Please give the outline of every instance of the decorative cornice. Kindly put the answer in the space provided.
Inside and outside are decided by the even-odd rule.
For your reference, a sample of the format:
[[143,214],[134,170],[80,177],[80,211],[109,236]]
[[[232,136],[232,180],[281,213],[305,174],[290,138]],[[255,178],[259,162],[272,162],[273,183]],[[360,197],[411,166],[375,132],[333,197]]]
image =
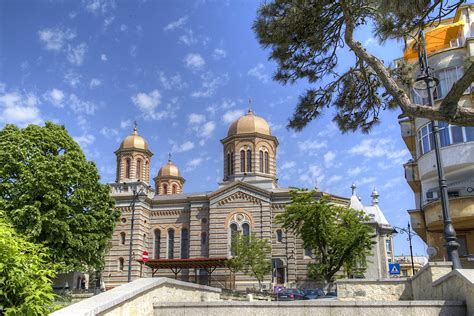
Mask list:
[[184,209],[186,210],[159,210],[151,211],[151,215],[154,216],[174,216],[182,214],[190,214],[190,210],[188,209]]
[[237,192],[223,199],[216,204],[219,206],[221,206],[234,201],[237,200],[245,200],[253,203],[254,204],[258,205],[260,204],[260,200],[255,197],[240,191],[241,192]]

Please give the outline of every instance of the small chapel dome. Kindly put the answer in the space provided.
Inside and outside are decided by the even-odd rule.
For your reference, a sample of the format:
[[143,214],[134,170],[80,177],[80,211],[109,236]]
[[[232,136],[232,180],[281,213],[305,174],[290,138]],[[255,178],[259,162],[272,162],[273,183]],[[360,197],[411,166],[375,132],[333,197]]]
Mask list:
[[253,110],[249,109],[248,113],[242,116],[231,124],[228,131],[228,136],[240,134],[253,133],[258,133],[266,135],[271,136],[271,133],[269,125],[266,120],[258,116],[254,115]]
[[180,172],[177,166],[170,160],[168,160],[168,161],[165,165],[161,167],[158,173],[158,177],[181,177]]
[[148,145],[144,138],[138,135],[137,127],[135,127],[131,135],[127,136],[123,141],[120,146],[120,149],[138,149],[147,150],[148,152],[149,148]]

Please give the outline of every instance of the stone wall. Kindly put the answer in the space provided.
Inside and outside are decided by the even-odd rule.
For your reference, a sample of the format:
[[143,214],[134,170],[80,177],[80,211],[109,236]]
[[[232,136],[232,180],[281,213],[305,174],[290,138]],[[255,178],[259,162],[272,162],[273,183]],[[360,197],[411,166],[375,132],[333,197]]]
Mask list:
[[406,279],[391,279],[381,280],[359,279],[345,279],[336,281],[338,294],[338,299],[342,301],[390,301],[409,300],[413,297],[411,283]]
[[301,315],[321,316],[332,315],[360,315],[369,316],[392,315],[443,316],[466,315],[465,305],[460,302],[448,301],[419,301],[415,302],[409,301],[387,302],[348,302],[316,300],[312,301],[272,302],[234,302],[230,301],[201,303],[154,303],[154,315],[159,316],[183,316],[187,315],[200,316],[200,315],[213,316],[223,315],[228,316],[256,315],[261,316],[271,316],[280,315],[284,316]]
[[146,315],[153,315],[153,304],[160,302],[203,302],[216,301],[220,300],[221,289],[198,285],[165,278],[143,278],[120,286],[52,313],[51,316],[90,316],[94,315],[111,316]]

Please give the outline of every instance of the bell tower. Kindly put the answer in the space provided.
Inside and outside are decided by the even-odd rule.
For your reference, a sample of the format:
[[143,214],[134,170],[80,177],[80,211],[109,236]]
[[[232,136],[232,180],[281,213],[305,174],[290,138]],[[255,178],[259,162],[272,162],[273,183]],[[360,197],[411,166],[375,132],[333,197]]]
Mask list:
[[169,154],[169,158],[167,163],[163,166],[160,169],[157,176],[154,178],[155,184],[155,192],[160,195],[173,194],[178,194],[182,193],[185,180],[181,175],[178,167],[172,162],[171,158],[171,154]]

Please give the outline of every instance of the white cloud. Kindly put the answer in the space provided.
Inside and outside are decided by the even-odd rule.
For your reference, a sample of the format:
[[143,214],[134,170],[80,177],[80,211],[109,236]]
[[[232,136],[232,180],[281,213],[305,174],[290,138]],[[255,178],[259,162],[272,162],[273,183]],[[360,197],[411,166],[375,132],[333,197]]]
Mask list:
[[206,72],[200,76],[202,81],[200,89],[191,93],[191,96],[196,98],[205,97],[209,97],[213,96],[218,88],[223,85],[227,84],[229,78],[226,73],[221,76],[215,76],[210,72]]
[[40,109],[38,107],[39,99],[33,94],[21,94],[17,92],[5,92],[5,85],[0,91],[0,122],[16,124],[22,126],[30,124],[40,124],[44,121],[41,117]]
[[87,101],[80,100],[75,94],[71,94],[69,98],[69,104],[74,113],[79,114],[94,115],[96,110],[97,110],[97,106],[94,103]]
[[210,122],[207,122],[203,125],[202,126],[200,136],[206,138],[210,137],[215,128],[215,123],[212,121],[208,121]]
[[200,114],[192,113],[188,116],[188,123],[192,125],[204,123],[206,119],[204,115]]
[[149,93],[141,92],[131,97],[132,100],[135,105],[144,113],[153,113],[158,105],[160,104],[161,100],[161,95],[159,91],[155,89]]
[[63,30],[59,28],[47,28],[39,31],[38,33],[40,41],[45,45],[45,49],[55,51],[61,51],[66,42],[76,37],[75,33],[69,29]]
[[90,134],[85,134],[85,135],[73,137],[74,139],[81,147],[82,148],[86,147],[94,143],[95,139],[94,135]]
[[327,182],[328,185],[330,185],[336,182],[337,182],[342,179],[342,176],[337,175],[333,175],[335,176],[330,177]]
[[333,151],[329,151],[323,156],[326,167],[328,167],[332,166],[332,163],[336,156],[336,155]]
[[122,120],[120,123],[120,128],[123,129],[130,127],[132,125],[132,121],[130,120]]
[[184,81],[179,73],[176,73],[176,74],[169,77],[166,76],[164,72],[159,72],[159,78],[161,83],[166,90],[180,90],[186,88],[187,88],[188,84]]
[[132,45],[130,48],[130,54],[132,57],[136,57],[137,53],[137,47],[136,45]]
[[81,80],[81,75],[76,73],[72,71],[68,71],[64,76],[64,81],[72,87],[75,88],[80,84]]
[[247,74],[256,78],[260,81],[265,84],[266,83],[269,81],[269,77],[265,72],[265,67],[263,64],[259,63],[258,65],[253,68],[249,70]]
[[223,49],[219,48],[215,48],[212,54],[212,57],[217,60],[219,60],[225,58],[227,56],[227,52]]
[[187,141],[181,144],[182,145],[173,144],[172,151],[173,152],[177,153],[181,152],[185,152],[190,150],[194,148],[195,147],[194,143],[190,141]]
[[196,70],[203,68],[205,64],[205,61],[200,54],[196,53],[188,53],[184,59],[185,66],[189,68],[189,69]]
[[124,24],[121,24],[120,27],[120,31],[124,32],[128,30],[128,26]]
[[99,132],[99,133],[108,138],[113,138],[118,136],[119,132],[118,130],[113,128],[103,127]]
[[63,102],[65,98],[65,94],[61,90],[54,88],[50,90],[43,94],[43,99],[48,102],[52,104],[54,106],[59,108],[63,108],[64,106]]
[[352,177],[354,177],[358,175],[365,170],[360,167],[354,167],[356,168],[349,169],[347,170],[347,174]]
[[363,185],[372,183],[376,181],[376,178],[374,177],[365,177],[357,181],[358,186],[359,185]]
[[384,138],[378,139],[365,139],[357,145],[351,148],[348,152],[353,155],[360,155],[367,158],[371,159],[378,158],[382,158],[387,160],[387,164],[400,164],[408,158],[408,150],[404,148],[397,148],[395,143],[392,139]]
[[298,141],[297,145],[300,151],[310,156],[314,156],[318,154],[318,150],[327,147],[327,141],[313,140],[306,140],[304,141]]
[[94,78],[92,79],[91,80],[89,85],[90,89],[93,89],[101,85],[102,85],[102,81],[100,79]]
[[109,10],[115,8],[115,1],[113,0],[84,0],[82,1],[86,4],[85,6],[86,10],[94,14],[102,13],[103,14],[107,13]]
[[74,65],[78,66],[82,65],[83,62],[87,51],[87,44],[83,43],[81,43],[75,47],[71,47],[71,46],[68,47],[67,56],[67,60]]
[[177,20],[171,22],[162,29],[165,31],[171,31],[181,27],[186,24],[188,18],[187,16],[183,16]]
[[205,161],[204,158],[200,157],[198,157],[188,161],[186,164],[186,171],[190,171],[195,169],[195,168],[199,166]]
[[238,110],[230,110],[225,113],[224,114],[222,117],[223,122],[227,124],[230,123],[234,122],[236,120],[244,114],[244,111],[240,109],[236,109]]
[[285,161],[282,165],[281,163],[280,170],[292,169],[296,167],[296,162],[294,161]]
[[324,180],[325,176],[324,176],[322,168],[316,165],[310,165],[306,170],[302,170],[299,177],[299,181],[310,186],[319,186],[322,181]]
[[107,61],[108,59],[107,55],[105,54],[101,54],[101,57],[100,57],[102,61]]
[[193,32],[191,29],[187,29],[186,31],[185,29],[185,34],[181,35],[179,38],[179,42],[189,46],[197,43],[198,41],[197,37],[196,39]]

